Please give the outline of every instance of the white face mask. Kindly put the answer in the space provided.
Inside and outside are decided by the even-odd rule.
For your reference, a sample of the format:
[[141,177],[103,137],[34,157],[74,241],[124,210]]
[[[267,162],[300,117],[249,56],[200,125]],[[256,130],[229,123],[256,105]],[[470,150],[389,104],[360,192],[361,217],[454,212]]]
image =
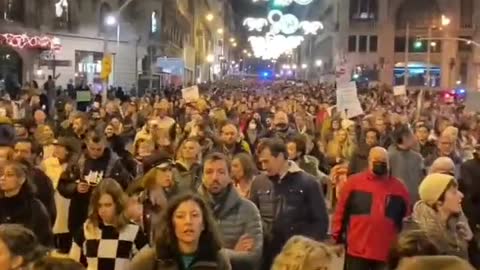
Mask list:
[[249,129],[255,130],[257,128],[257,124],[255,123],[250,123],[249,125]]

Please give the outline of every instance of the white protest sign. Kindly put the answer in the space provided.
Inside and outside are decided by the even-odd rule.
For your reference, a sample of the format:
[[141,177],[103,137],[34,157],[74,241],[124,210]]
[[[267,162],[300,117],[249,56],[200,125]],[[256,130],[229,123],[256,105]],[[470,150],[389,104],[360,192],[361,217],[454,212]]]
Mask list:
[[394,96],[397,96],[406,95],[406,89],[405,85],[400,85],[402,86],[394,86],[393,88]]
[[198,100],[200,98],[198,86],[193,86],[186,88],[182,89],[182,96],[186,103],[194,102]]
[[337,108],[339,112],[345,113],[346,118],[352,118],[363,114],[364,113],[357,95],[357,88],[355,82],[346,82],[342,83],[337,81]]

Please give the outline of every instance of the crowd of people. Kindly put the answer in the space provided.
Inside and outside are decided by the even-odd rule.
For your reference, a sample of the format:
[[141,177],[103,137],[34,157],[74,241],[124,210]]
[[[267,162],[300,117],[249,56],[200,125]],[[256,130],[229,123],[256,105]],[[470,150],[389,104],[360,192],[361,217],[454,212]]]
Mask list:
[[[475,182],[480,172],[480,114],[466,110],[461,102],[447,103],[433,92],[408,91],[407,95],[397,96],[386,86],[359,90],[358,95],[364,114],[348,119],[348,111],[336,110],[334,86],[286,82],[237,84],[219,82],[200,86],[200,97],[194,100],[184,99],[180,90],[150,92],[140,98],[121,95],[103,100],[96,96],[83,112],[67,94],[43,103],[40,90],[33,83],[14,100],[6,96],[0,101],[0,269],[82,269],[95,270],[162,269],[304,270],[333,269],[359,270],[386,269],[473,269],[480,266],[480,213],[480,185]],[[344,261],[343,267],[332,263],[342,256]]]

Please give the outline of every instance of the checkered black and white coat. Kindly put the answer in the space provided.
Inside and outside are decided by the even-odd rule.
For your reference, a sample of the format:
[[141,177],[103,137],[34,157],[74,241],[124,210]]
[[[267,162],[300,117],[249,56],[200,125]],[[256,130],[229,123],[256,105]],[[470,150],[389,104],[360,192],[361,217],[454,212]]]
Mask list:
[[138,251],[147,246],[148,240],[144,233],[138,225],[130,224],[126,225],[120,232],[115,227],[102,225],[95,227],[91,225],[87,227],[88,221],[84,225],[82,230],[74,236],[73,243],[70,252],[70,257],[80,263],[82,257],[85,258],[87,265],[87,270],[123,270],[128,268],[130,261]]

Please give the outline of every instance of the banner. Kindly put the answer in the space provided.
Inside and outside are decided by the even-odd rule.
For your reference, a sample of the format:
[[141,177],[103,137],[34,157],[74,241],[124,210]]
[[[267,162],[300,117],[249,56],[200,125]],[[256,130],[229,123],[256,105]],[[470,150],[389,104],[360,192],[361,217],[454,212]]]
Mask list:
[[342,83],[337,81],[337,110],[346,116],[344,118],[352,118],[364,114],[364,113],[357,95],[357,87],[355,82],[350,82]]
[[394,86],[393,88],[394,96],[397,96],[406,95],[406,89],[405,85],[400,85],[402,86]]
[[200,97],[199,92],[198,86],[193,86],[186,88],[182,89],[182,96],[186,103],[196,102]]

